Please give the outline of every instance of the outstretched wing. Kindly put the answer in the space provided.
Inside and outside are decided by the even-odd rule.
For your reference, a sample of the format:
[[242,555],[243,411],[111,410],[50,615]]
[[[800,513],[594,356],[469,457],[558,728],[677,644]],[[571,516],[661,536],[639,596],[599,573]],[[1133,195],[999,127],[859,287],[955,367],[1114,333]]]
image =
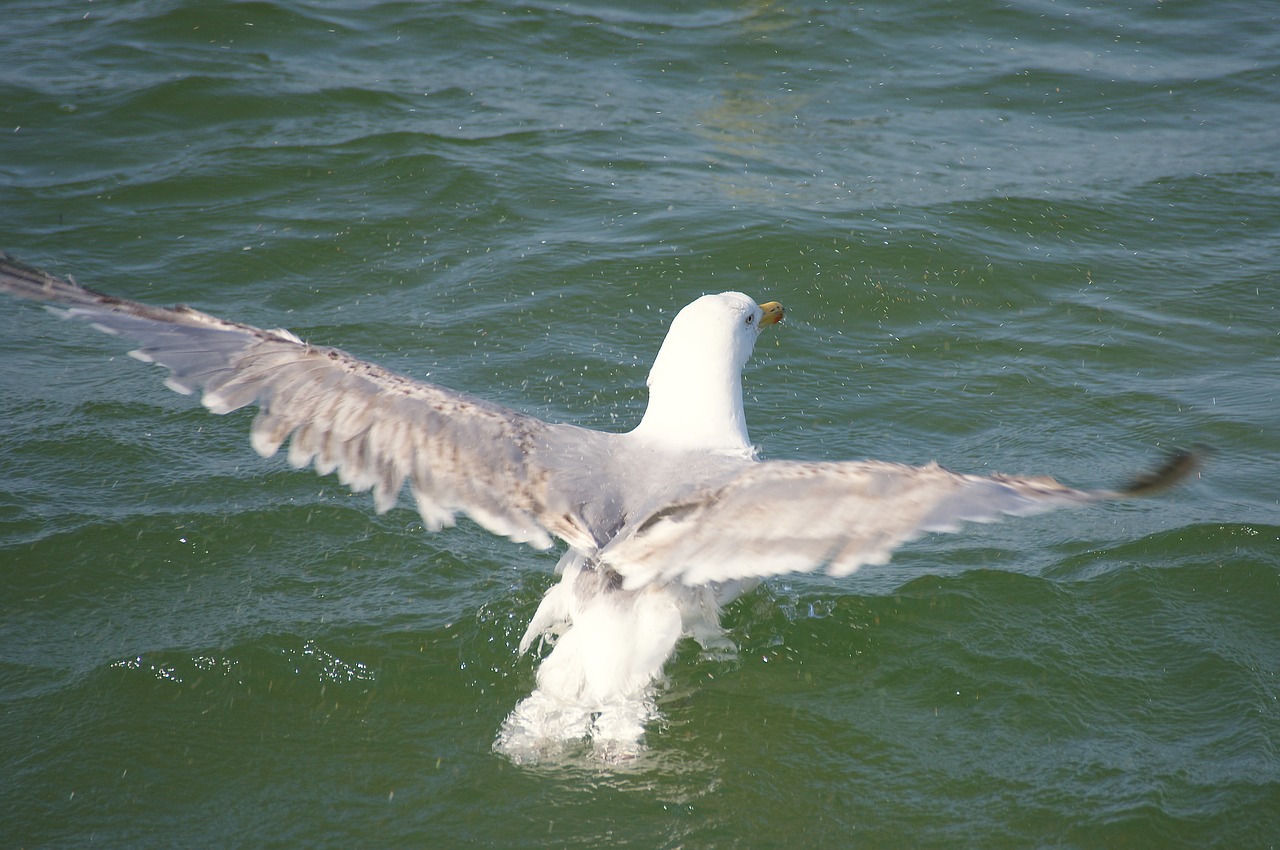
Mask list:
[[810,463],[777,461],[751,465],[720,487],[708,488],[653,513],[601,551],[600,560],[622,576],[626,587],[635,588],[650,582],[677,580],[691,585],[796,572],[809,572],[825,567],[832,575],[846,575],[865,564],[884,564],[896,548],[925,532],[954,531],[962,522],[988,522],[1006,515],[1028,515],[1059,507],[1146,495],[1169,486],[1195,469],[1199,455],[1189,452],[1172,456],[1160,469],[1119,490],[1078,490],[1046,477],[982,476],[953,473],[935,464],[919,467],[879,462]]
[[550,547],[552,534],[580,547],[599,545],[592,528],[558,482],[547,448],[572,440],[580,457],[600,448],[609,435],[565,425],[555,425],[443,387],[414,380],[360,360],[340,350],[309,345],[285,330],[267,330],[223,320],[187,307],[161,308],[104,295],[21,263],[0,252],[0,292],[51,304],[105,332],[129,337],[141,344],[131,355],[170,369],[167,386],[186,395],[203,388],[203,405],[219,415],[255,403],[260,407],[251,432],[252,445],[262,456],[272,456],[291,435],[288,462],[299,468],[313,464],[322,475],[336,470],[342,482],[357,491],[372,489],[378,512],[392,508],[407,480],[426,524],[434,530],[453,523],[457,512],[464,512],[489,531],[542,548]]

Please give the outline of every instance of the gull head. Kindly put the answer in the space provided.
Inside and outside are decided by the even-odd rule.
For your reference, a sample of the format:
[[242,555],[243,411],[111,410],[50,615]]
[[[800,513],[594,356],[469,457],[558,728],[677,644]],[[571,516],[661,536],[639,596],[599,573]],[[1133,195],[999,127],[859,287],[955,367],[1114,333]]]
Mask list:
[[649,441],[671,448],[750,451],[741,394],[741,371],[750,357],[761,329],[782,320],[784,309],[777,301],[760,304],[740,292],[724,292],[699,298],[682,309],[673,320],[648,377],[649,401],[644,418],[634,433]]

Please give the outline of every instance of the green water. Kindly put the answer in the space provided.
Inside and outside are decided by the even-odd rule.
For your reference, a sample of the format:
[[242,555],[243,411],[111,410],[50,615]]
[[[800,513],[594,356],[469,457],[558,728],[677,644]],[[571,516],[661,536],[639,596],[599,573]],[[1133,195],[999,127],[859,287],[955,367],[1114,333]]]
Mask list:
[[374,517],[369,499],[251,452],[247,412],[218,419],[162,386],[159,372],[123,356],[128,346],[29,306],[0,302],[0,836],[8,847],[1272,847],[1280,843],[1280,341],[1279,22],[1270,4],[1170,2],[1095,7],[1072,3],[671,4],[41,2],[9,0],[0,27],[0,249],[110,292],[282,327],[406,372],[558,420],[622,429],[639,419],[646,371],[673,311],[702,292],[735,289],[786,303],[788,320],[762,340],[747,376],[751,432],[769,458],[936,460],[959,470],[1050,473],[1076,484],[1114,484],[1172,447],[1206,441],[1217,451],[1200,480],[1153,502],[1036,518],[921,541],[854,577],[774,579],[726,612],[736,658],[705,658],[688,645],[673,660],[646,754],[634,765],[603,767],[584,753],[536,768],[516,767],[490,750],[502,717],[533,687],[533,662],[515,651],[556,559],[464,526],[430,535],[408,508]]

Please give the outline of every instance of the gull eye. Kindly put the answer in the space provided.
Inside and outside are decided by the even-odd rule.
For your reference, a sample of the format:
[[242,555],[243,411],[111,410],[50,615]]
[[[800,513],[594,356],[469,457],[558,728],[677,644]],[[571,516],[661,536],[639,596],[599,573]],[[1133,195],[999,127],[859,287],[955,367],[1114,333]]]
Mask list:
[[754,322],[754,315],[748,315],[746,318],[746,324],[751,326]]

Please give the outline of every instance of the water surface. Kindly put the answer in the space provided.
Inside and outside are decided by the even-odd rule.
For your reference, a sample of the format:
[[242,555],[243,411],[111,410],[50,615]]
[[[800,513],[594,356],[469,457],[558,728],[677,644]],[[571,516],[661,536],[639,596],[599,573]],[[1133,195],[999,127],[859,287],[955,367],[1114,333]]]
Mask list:
[[1075,484],[1113,484],[1173,447],[1206,441],[1218,450],[1202,479],[1159,500],[987,527],[917,542],[888,565],[851,576],[774,579],[726,613],[736,658],[677,654],[644,759],[607,768],[586,757],[521,769],[490,751],[500,720],[533,685],[533,663],[514,652],[556,560],[469,526],[430,535],[407,507],[374,517],[368,497],[252,454],[246,412],[213,418],[109,339],[29,306],[0,303],[0,831],[17,846],[990,847],[1269,847],[1280,837],[1280,524],[1278,448],[1280,196],[1274,140],[1280,129],[1280,27],[1267,4],[1170,2],[1099,8],[1076,3],[678,4],[151,2],[7,3],[0,88],[0,248],[106,291],[274,327],[548,418],[622,430],[639,420],[646,371],[673,311],[701,293],[734,288],[788,305],[788,321],[760,343],[747,377],[751,432],[769,458],[937,460],[957,470],[1050,473]]

